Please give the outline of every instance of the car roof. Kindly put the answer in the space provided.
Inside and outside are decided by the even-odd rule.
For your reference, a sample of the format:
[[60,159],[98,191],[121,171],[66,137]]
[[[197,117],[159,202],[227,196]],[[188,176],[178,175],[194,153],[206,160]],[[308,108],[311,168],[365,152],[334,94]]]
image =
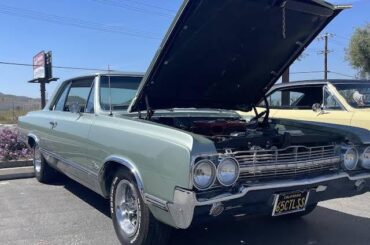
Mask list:
[[295,81],[287,83],[282,83],[276,84],[269,90],[271,91],[276,89],[285,88],[296,87],[305,86],[318,85],[316,86],[325,85],[329,83],[336,85],[334,84],[351,84],[366,83],[370,84],[370,80],[366,80],[348,79],[333,79],[323,80],[317,79],[319,80],[309,80]]
[[132,77],[143,77],[145,73],[141,72],[99,72],[101,73],[96,73],[85,75],[74,77],[67,79],[63,82],[67,82],[72,80],[88,78],[99,76],[109,76],[107,75],[114,76]]

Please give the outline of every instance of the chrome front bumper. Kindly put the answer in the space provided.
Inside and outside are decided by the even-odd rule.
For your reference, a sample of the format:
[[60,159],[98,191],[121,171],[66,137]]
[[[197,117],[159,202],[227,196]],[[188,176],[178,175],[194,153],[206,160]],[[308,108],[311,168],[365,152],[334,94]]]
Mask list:
[[195,192],[179,188],[175,190],[174,197],[174,201],[170,203],[166,203],[166,207],[170,213],[177,228],[186,229],[190,226],[193,220],[195,207],[203,206],[226,202],[229,201],[247,196],[250,191],[259,191],[282,188],[299,187],[317,185],[317,192],[326,190],[325,184],[320,184],[330,181],[342,179],[346,179],[353,182],[354,186],[360,185],[365,180],[370,178],[370,173],[355,175],[357,176],[351,176],[346,173],[338,173],[340,174],[322,176],[308,179],[289,181],[279,181],[256,185],[250,186],[244,186],[240,187],[238,193],[233,194],[227,193],[208,199],[197,199]]

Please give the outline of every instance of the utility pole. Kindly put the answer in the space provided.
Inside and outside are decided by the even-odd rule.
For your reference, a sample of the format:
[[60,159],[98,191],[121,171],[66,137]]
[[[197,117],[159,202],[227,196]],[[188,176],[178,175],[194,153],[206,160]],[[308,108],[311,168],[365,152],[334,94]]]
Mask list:
[[332,51],[331,52],[328,48],[328,44],[329,38],[333,37],[334,35],[330,33],[325,33],[325,34],[319,37],[318,36],[318,40],[324,40],[324,51],[321,52],[321,54],[324,54],[324,80],[326,81],[328,78],[328,72],[329,74],[328,65],[328,56]]
[[12,103],[12,109],[13,123],[16,122],[15,119],[15,101],[13,100],[15,100],[13,96]]
[[327,81],[328,77],[328,35],[326,32],[325,39],[324,56],[324,80]]
[[282,83],[289,83],[290,81],[290,67],[288,67],[284,72],[282,76]]
[[[286,91],[283,91],[281,95],[282,96],[281,100],[282,98],[282,105],[287,106],[289,106],[290,102],[290,93]],[[282,83],[289,83],[290,81],[290,67],[288,67],[284,72],[282,76]]]

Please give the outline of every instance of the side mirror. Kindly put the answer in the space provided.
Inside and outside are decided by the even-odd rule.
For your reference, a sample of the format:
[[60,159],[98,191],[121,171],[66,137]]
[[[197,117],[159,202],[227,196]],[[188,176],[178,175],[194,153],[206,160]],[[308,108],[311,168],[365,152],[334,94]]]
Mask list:
[[81,113],[81,109],[82,107],[79,103],[75,101],[76,102],[72,102],[68,107],[70,112],[72,113],[76,113],[80,114]]
[[315,103],[314,105],[313,103],[312,110],[315,112],[320,112],[322,109],[321,104],[317,103]]

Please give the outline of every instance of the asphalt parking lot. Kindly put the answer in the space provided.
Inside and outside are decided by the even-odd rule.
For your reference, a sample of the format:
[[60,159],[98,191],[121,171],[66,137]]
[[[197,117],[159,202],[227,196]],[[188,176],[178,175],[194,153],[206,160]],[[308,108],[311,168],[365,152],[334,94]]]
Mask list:
[[[109,207],[108,202],[93,192],[66,178],[62,178],[59,182],[49,185],[40,184],[34,179],[25,179],[6,181],[0,181],[0,244],[43,244],[118,244],[109,215]],[[310,216],[297,220],[279,220],[262,217],[250,217],[241,219],[235,222],[219,222],[206,226],[195,227],[186,231],[175,231],[172,238],[171,243],[176,245],[191,244],[295,244],[315,245],[320,244],[370,244],[370,193],[350,199],[343,199],[323,203]]]

